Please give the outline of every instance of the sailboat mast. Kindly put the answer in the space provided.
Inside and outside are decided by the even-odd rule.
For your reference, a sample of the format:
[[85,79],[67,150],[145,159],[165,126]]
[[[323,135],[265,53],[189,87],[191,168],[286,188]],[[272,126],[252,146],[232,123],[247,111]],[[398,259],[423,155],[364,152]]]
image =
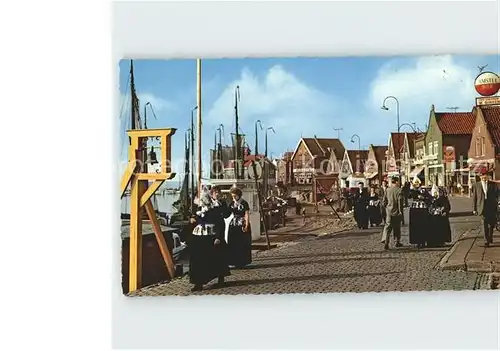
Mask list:
[[189,191],[189,184],[188,186],[189,180],[188,182],[190,170],[189,163],[189,147],[188,132],[186,132],[185,137],[185,173],[183,186],[185,187],[181,190],[184,192],[185,196],[185,209],[189,211],[190,205],[190,200],[188,195]]
[[194,154],[195,156],[194,149],[194,110],[191,110],[191,117],[190,140],[191,166],[190,165],[191,173],[191,197],[190,195],[191,201],[191,213],[194,213],[194,201],[195,193],[194,167]]
[[240,156],[239,127],[238,104],[239,96],[239,86],[237,86],[235,92],[235,107],[234,105],[235,113],[235,160],[234,167],[235,175],[235,179],[239,179],[240,178],[239,167]]
[[198,193],[198,197],[201,197],[201,193],[202,185],[201,187],[202,167],[202,143],[201,145],[202,140],[201,136],[202,132],[201,130],[202,122],[202,117],[201,112],[202,108],[202,104],[201,97],[202,99],[201,90],[201,73],[202,75],[201,59],[197,59],[197,146],[198,160],[197,169]]

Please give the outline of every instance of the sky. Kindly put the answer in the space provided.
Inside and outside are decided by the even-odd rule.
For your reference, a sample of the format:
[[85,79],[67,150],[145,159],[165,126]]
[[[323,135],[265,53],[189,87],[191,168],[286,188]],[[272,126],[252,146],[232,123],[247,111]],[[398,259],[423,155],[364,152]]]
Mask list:
[[[458,107],[457,111],[471,111],[477,96],[473,82],[479,71],[478,66],[488,65],[484,70],[500,73],[500,56],[460,56],[446,55],[421,57],[346,57],[340,58],[212,59],[202,60],[202,165],[208,164],[209,149],[213,148],[215,133],[220,124],[224,125],[223,143],[231,144],[230,134],[235,132],[234,103],[236,85],[240,90],[239,112],[240,130],[246,134],[248,144],[254,151],[255,139],[255,121],[260,120],[264,129],[259,131],[259,153],[263,153],[266,128],[272,127],[275,133],[268,129],[268,156],[278,157],[286,151],[294,151],[301,137],[336,138],[340,133],[340,138],[347,149],[358,149],[358,138],[352,136],[357,133],[362,148],[367,149],[370,144],[387,145],[389,133],[397,130],[397,105],[395,100],[387,99],[388,111],[381,109],[385,97],[394,96],[399,100],[400,124],[409,123],[425,130],[432,103],[438,112],[448,112],[450,107]],[[140,101],[141,118],[144,118],[144,104],[151,102],[156,118],[147,107],[147,128],[176,128],[177,132],[172,138],[172,159],[174,171],[182,175],[185,131],[190,127],[191,110],[196,106],[196,60],[142,60],[134,60],[135,87]],[[125,131],[130,128],[130,95],[129,80],[130,60],[122,60],[120,64],[119,85],[120,166],[123,170],[127,157]],[[203,177],[208,176],[208,167],[203,167]],[[401,131],[412,131],[408,126],[403,126]]]

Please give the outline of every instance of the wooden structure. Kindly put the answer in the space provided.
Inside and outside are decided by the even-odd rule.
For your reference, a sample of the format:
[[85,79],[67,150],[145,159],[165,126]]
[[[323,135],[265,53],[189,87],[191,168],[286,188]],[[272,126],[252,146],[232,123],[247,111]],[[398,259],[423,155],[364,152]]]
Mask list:
[[[171,172],[170,164],[171,158],[171,136],[175,134],[176,129],[139,129],[127,131],[130,141],[128,156],[128,166],[122,178],[120,192],[122,197],[130,185],[130,227],[129,272],[129,293],[142,287],[142,221],[140,217],[141,207],[145,209],[150,220],[163,258],[170,277],[174,277],[175,273],[174,263],[170,253],[152,204],[151,197],[165,181],[175,177],[175,173]],[[148,138],[156,138],[160,139],[161,157],[159,170],[155,173],[144,173],[144,167],[140,161]],[[153,183],[148,187],[149,180]]]

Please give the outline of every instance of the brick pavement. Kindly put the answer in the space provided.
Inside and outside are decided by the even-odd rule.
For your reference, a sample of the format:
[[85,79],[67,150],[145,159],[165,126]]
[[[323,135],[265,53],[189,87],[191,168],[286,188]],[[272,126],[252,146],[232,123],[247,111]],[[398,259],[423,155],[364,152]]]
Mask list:
[[[380,243],[381,228],[374,228],[364,231],[351,231],[323,237],[306,237],[272,250],[259,252],[255,255],[252,266],[242,270],[233,270],[226,287],[218,289],[212,288],[209,284],[202,292],[190,293],[189,277],[185,276],[170,282],[144,288],[129,295],[132,296],[197,295],[308,293],[403,291],[485,289],[488,285],[487,275],[476,272],[438,270],[436,267],[450,247],[431,249],[417,249],[406,246],[402,248],[385,251]],[[477,228],[477,219],[457,213],[451,220],[454,242],[467,231]],[[453,198],[451,207],[454,212],[470,211],[470,200],[466,198]],[[404,226],[402,242],[408,244],[408,227]]]
[[488,247],[484,247],[484,238],[481,232],[479,219],[476,217],[469,216],[461,218],[462,220],[477,223],[472,229],[465,231],[464,235],[458,239],[452,249],[444,256],[439,265],[441,269],[463,270],[479,272],[500,272],[500,233],[497,231],[494,232],[493,244]]

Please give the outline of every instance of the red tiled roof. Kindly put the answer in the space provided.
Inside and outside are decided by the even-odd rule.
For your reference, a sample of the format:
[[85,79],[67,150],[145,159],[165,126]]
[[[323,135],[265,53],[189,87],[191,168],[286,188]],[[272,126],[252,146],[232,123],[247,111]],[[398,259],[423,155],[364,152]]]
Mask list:
[[416,132],[418,133],[407,133],[407,137],[409,146],[409,157],[412,158],[415,156],[415,140],[416,140],[424,133],[420,133]]
[[463,135],[472,134],[473,130],[475,126],[475,114],[471,112],[438,113],[436,112],[435,114],[438,125],[440,129],[443,134],[452,135]]
[[404,147],[404,138],[405,132],[399,133],[393,132],[395,133],[391,133],[391,136],[393,148],[394,152],[402,152]]
[[[313,156],[325,157],[329,157],[329,148],[335,152],[336,158],[342,160],[345,150],[345,149],[342,143],[339,139],[331,138],[302,138],[302,139],[308,148],[311,152]],[[323,150],[326,154],[324,156]]]
[[347,150],[347,154],[351,163],[353,170],[353,172],[364,172],[364,165],[368,158],[368,151],[366,150]]
[[493,142],[497,148],[500,147],[500,106],[490,106],[486,107],[478,107],[481,111],[487,125],[487,128],[492,138]]
[[381,163],[385,161],[386,157],[386,153],[388,149],[388,146],[374,146],[372,145],[377,163],[381,164]]

